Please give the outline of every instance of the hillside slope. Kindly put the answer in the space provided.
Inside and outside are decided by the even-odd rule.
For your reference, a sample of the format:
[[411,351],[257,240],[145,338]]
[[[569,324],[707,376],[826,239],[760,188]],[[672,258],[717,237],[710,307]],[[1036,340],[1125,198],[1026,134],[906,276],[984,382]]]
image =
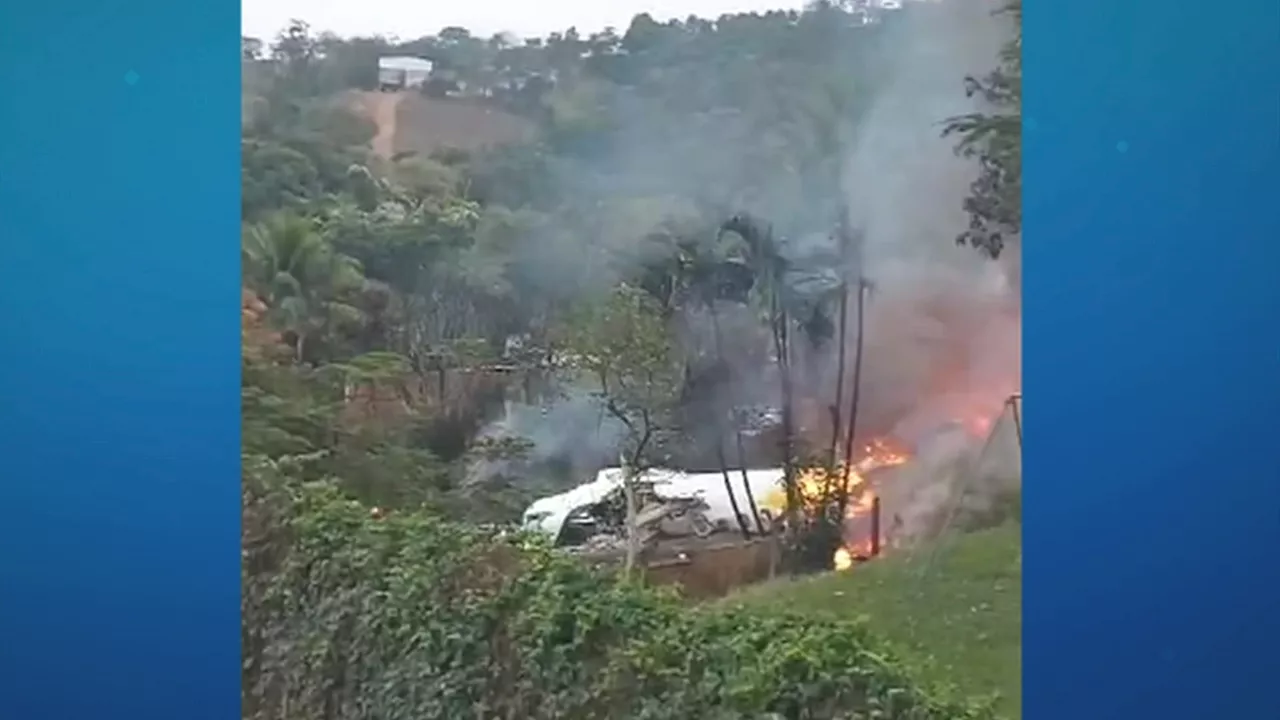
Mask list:
[[399,107],[407,93],[365,92],[358,92],[355,96],[358,112],[373,121],[377,128],[377,133],[372,141],[372,149],[379,156],[390,159],[396,151],[395,144]]
[[924,677],[966,695],[999,694],[998,708],[1005,717],[1021,718],[1021,527],[1015,523],[990,530],[955,536],[935,547],[885,558],[848,572],[832,573],[795,581],[781,581],[757,586],[723,601],[764,609],[783,608],[836,617],[867,616],[875,632],[896,645]]
[[535,130],[533,124],[523,118],[473,100],[446,98],[430,98],[413,91],[392,93],[361,91],[353,94],[353,104],[357,111],[374,121],[379,130],[372,144],[376,154],[387,158],[404,153],[412,153],[426,156],[445,149],[473,150],[527,139]]

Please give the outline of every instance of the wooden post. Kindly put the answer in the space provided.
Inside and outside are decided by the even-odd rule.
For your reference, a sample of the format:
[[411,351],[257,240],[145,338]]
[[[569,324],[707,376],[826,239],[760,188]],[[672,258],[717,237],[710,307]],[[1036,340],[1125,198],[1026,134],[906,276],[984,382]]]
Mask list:
[[881,501],[878,495],[873,497],[871,513],[871,545],[870,554],[873,558],[879,556],[881,549]]
[[1021,401],[1021,394],[1020,392],[1013,395],[1006,401],[1011,410],[1015,426],[1020,452],[1022,448],[1022,426],[1019,405]]

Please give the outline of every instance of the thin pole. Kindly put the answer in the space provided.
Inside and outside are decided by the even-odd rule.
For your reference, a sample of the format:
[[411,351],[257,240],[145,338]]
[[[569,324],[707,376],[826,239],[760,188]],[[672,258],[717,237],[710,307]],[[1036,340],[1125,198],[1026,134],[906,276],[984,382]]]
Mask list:
[[[846,225],[847,214],[842,214],[840,225],[837,231],[840,251],[840,297],[838,317],[838,345],[837,376],[834,402],[830,408],[832,427],[828,463],[828,471],[834,471],[836,464],[836,457],[842,423],[842,405],[844,397],[844,379],[847,357],[848,309],[849,301],[849,264],[850,240]],[[825,487],[823,492],[829,495],[830,489]]]
[[858,284],[858,301],[856,311],[857,343],[855,347],[854,368],[844,450],[844,461],[838,506],[842,517],[847,507],[848,495],[848,484],[853,462],[853,447],[855,438],[857,415],[860,393],[862,363],[864,351],[864,309],[866,293],[866,280],[860,276]]
[[1023,442],[1022,427],[1020,416],[1019,403],[1021,399],[1021,393],[1014,393],[1006,402],[1010,407],[1014,422],[1020,450],[1021,451]]
[[871,557],[877,557],[881,551],[881,501],[879,496],[874,496],[872,501],[871,522]]

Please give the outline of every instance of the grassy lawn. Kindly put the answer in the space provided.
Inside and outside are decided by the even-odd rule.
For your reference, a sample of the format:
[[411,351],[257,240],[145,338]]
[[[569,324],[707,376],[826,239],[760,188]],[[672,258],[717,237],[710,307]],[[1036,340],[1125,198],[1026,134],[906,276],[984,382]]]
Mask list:
[[1021,526],[1013,524],[999,528],[950,537],[931,548],[903,552],[847,571],[791,581],[779,581],[751,588],[723,601],[760,608],[783,607],[820,614],[865,615],[883,638],[896,645],[904,658],[915,667],[924,679],[968,696],[999,694],[998,708],[1005,717],[1021,718]]

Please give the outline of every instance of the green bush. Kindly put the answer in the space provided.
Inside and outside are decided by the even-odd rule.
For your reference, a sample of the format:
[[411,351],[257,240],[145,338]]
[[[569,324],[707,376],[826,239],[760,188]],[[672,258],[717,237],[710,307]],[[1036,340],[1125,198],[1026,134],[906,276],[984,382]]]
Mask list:
[[326,484],[287,484],[270,463],[245,460],[244,717],[251,720],[605,719],[663,720],[781,718],[813,720],[843,718],[945,720],[986,717],[984,708],[955,706],[931,698],[891,659],[882,655],[862,624],[716,608],[692,608],[671,593],[621,582],[523,537],[497,537],[419,512],[376,517]]

